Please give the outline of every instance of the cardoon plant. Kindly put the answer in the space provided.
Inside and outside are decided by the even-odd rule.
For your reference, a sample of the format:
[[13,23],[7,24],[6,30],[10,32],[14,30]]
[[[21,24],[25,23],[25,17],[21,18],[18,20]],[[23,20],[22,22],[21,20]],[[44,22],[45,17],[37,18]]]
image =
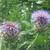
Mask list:
[[46,28],[47,28],[48,23],[50,22],[49,17],[49,13],[45,10],[36,10],[38,11],[34,11],[32,14],[32,22],[34,22],[36,26],[37,30],[42,30]]
[[[2,38],[3,42],[2,40],[3,43],[5,40],[6,44],[5,42],[5,47],[7,43],[8,46],[8,49],[10,50],[14,49],[13,50],[15,50],[16,47],[16,42],[18,38],[18,36],[20,32],[20,27],[18,22],[17,24],[14,22],[6,22],[2,25],[1,30],[2,28],[1,33],[2,36],[3,34]],[[13,47],[13,48],[12,49],[12,47]],[[15,48],[14,48],[14,47],[15,47]]]
[[9,40],[16,39],[16,38],[18,35],[20,31],[20,27],[18,23],[17,24],[12,22],[7,22],[3,24],[2,28],[3,36],[5,40]]

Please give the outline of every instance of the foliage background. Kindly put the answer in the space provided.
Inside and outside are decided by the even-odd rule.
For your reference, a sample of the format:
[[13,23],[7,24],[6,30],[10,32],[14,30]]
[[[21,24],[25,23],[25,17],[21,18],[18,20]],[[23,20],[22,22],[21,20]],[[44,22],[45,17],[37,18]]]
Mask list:
[[[8,21],[6,20],[11,21],[16,21],[14,22],[18,21],[21,25],[21,33],[20,31],[21,35],[20,37],[19,35],[19,39],[15,42],[13,44],[12,43],[10,47],[9,43],[5,43],[4,40],[2,44],[1,50],[50,50],[50,24],[48,24],[48,29],[44,31],[40,32],[36,32],[35,27],[36,26],[32,23],[31,22],[31,15],[33,11],[37,10],[42,9],[46,10],[50,12],[50,0],[0,0],[0,24],[4,21]],[[1,44],[0,43],[0,45],[1,45]]]

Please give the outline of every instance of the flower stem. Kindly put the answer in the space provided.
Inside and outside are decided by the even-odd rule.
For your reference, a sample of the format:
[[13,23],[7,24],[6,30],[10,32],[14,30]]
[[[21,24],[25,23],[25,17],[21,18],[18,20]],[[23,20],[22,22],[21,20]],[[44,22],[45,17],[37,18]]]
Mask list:
[[26,50],[30,50],[29,49],[32,45],[32,43],[33,45],[36,40],[38,36],[38,33],[35,38],[30,44],[27,48]]

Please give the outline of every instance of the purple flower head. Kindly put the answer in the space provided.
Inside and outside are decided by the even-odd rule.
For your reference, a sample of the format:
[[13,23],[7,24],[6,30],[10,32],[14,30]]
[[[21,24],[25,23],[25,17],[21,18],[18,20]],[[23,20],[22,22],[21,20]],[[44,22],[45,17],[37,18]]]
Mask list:
[[20,27],[18,24],[12,22],[8,22],[2,25],[4,26],[2,28],[4,29],[2,30],[4,34],[3,36],[10,39],[10,38],[14,38],[15,37],[19,34],[20,30],[19,26]]
[[49,13],[47,11],[43,10],[38,10],[32,13],[32,22],[36,22],[35,23],[38,28],[41,28],[47,26],[47,25],[49,22]]

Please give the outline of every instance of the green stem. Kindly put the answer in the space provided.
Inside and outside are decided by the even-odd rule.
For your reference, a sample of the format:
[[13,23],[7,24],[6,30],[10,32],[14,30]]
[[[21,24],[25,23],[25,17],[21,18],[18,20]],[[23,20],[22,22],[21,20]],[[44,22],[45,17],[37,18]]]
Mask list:
[[35,38],[30,44],[27,48],[26,50],[30,50],[28,49],[33,45],[36,40],[38,36],[38,33]]
[[14,48],[15,45],[11,43],[9,43],[9,50],[16,50],[16,48]]
[[2,46],[2,40],[4,39],[0,38],[0,50],[1,50]]

